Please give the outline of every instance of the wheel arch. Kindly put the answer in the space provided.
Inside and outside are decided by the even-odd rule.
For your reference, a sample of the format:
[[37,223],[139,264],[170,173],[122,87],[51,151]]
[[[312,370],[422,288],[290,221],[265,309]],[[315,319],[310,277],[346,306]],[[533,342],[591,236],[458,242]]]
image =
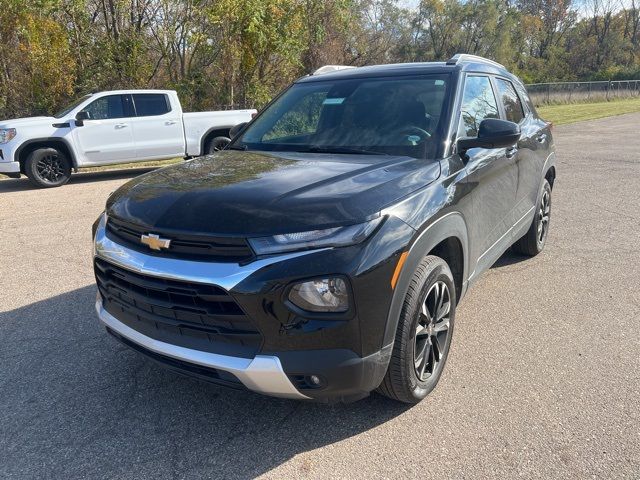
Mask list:
[[24,168],[24,164],[29,154],[35,150],[42,148],[53,148],[63,153],[71,160],[73,170],[77,172],[78,164],[74,152],[69,142],[64,139],[56,137],[44,137],[46,138],[30,139],[19,146],[16,152],[16,159],[19,161],[21,173],[25,173]]
[[412,277],[417,266],[425,256],[431,254],[439,256],[448,263],[454,277],[457,301],[461,299],[466,290],[468,274],[468,236],[466,223],[462,215],[457,212],[450,212],[440,217],[418,233],[416,237],[411,243],[396,283],[387,319],[382,347],[385,347],[393,343],[403,303]]
[[553,189],[554,184],[556,176],[556,170],[555,165],[551,165],[551,166],[547,168],[544,178],[548,181],[552,189]]
[[542,170],[542,177],[540,180],[541,184],[544,179],[548,180],[552,188],[553,188],[556,177],[556,156],[555,152],[551,152],[545,160]]
[[230,129],[234,126],[225,126],[221,127],[213,127],[206,131],[202,137],[200,143],[200,153],[202,156],[205,152],[205,148],[208,142],[212,139],[218,136],[224,136],[230,138]]

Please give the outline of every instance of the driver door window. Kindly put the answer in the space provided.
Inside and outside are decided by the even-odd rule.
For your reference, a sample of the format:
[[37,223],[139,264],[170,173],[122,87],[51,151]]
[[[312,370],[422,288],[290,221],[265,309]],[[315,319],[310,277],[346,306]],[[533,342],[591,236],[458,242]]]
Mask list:
[[99,120],[123,118],[125,117],[125,107],[122,95],[111,95],[109,96],[101,97],[87,106],[84,110],[88,112],[90,116],[90,120]]
[[494,93],[489,78],[485,76],[467,76],[465,83],[461,111],[459,130],[459,136],[464,137],[476,137],[480,123],[485,119],[490,118],[499,119],[499,114],[498,107]]

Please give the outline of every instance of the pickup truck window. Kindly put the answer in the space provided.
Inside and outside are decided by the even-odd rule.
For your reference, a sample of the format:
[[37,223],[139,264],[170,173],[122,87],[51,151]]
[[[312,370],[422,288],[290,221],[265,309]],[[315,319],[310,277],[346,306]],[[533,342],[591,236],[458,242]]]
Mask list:
[[476,137],[480,123],[485,119],[490,118],[499,118],[498,108],[496,99],[488,76],[474,76],[466,77],[461,111],[461,119],[459,131],[460,136]]
[[446,94],[449,83],[449,74],[399,77],[367,78],[305,82],[295,84],[265,110],[233,145],[250,150],[287,151],[353,154],[359,153],[408,156],[416,158],[430,158],[437,147]]
[[65,107],[65,108],[58,112],[53,115],[56,118],[61,118],[67,115],[78,106],[92,96],[90,95],[86,95],[82,97],[81,97]]
[[524,112],[523,107],[512,83],[504,79],[497,78],[496,81],[501,98],[505,109],[506,119],[513,122],[517,123],[521,122],[524,117]]
[[164,115],[170,111],[169,101],[166,94],[132,94],[137,117],[152,116]]
[[90,119],[95,120],[114,119],[126,117],[122,95],[109,95],[100,98],[89,104],[89,105],[83,109],[90,114]]

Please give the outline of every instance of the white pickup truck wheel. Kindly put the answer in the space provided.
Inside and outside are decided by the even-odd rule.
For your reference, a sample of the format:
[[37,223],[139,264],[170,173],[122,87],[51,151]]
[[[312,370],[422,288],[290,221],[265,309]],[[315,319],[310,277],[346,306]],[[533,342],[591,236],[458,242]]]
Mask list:
[[27,176],[34,185],[43,188],[57,187],[67,183],[71,175],[72,166],[70,160],[61,152],[53,148],[40,148],[30,153],[25,162],[25,172]]
[[209,155],[221,150],[225,148],[230,142],[230,138],[222,136],[218,136],[210,140],[207,144],[205,150],[205,154]]

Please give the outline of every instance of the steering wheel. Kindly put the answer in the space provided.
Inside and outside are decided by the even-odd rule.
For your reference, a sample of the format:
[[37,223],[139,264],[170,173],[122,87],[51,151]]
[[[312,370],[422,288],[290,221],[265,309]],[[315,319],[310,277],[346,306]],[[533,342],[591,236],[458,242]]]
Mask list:
[[419,145],[431,137],[431,134],[424,130],[418,127],[412,126],[408,126],[406,127],[398,128],[391,133],[395,137],[396,134],[404,137],[403,140],[410,143],[413,146]]

